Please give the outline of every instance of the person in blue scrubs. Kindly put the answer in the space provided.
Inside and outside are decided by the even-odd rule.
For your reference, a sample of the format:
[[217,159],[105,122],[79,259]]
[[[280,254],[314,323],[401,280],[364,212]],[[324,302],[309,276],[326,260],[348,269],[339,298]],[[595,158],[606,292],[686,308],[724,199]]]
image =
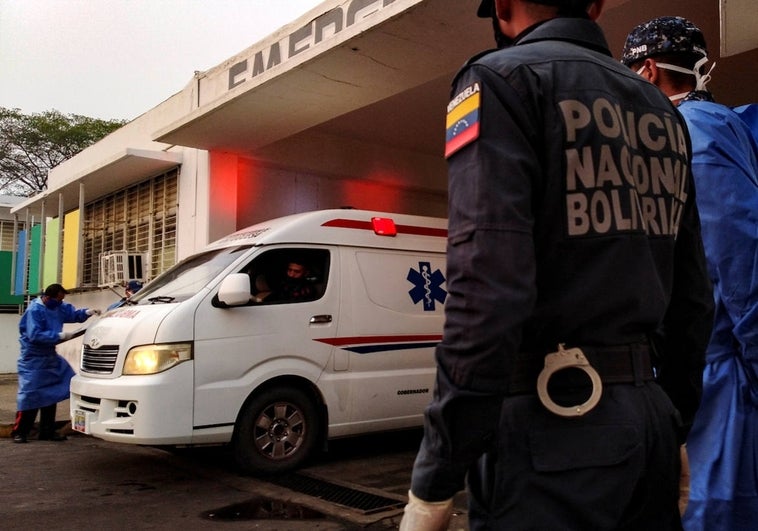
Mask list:
[[714,287],[715,317],[714,328],[706,353],[706,365],[703,376],[703,397],[687,440],[691,476],[690,499],[682,522],[686,530],[738,530],[755,529],[758,516],[758,145],[745,120],[727,106],[716,103],[705,87],[713,67],[704,75],[702,70],[708,60],[705,40],[701,31],[692,22],[680,17],[661,17],[637,26],[629,35],[623,50],[622,62],[657,86],[674,102],[686,121],[692,140],[692,165],[708,269]]
[[42,295],[31,302],[21,318],[19,325],[21,351],[18,363],[18,376],[17,413],[12,431],[13,441],[17,443],[26,443],[36,418],[38,410],[40,410],[39,440],[63,441],[66,437],[55,432],[56,403],[69,398],[69,383],[75,372],[65,359],[58,355],[55,348],[57,344],[72,338],[74,334],[62,331],[64,323],[80,323],[86,321],[92,314],[100,314],[99,310],[87,309],[77,309],[71,304],[63,301],[68,292],[59,284],[52,284],[47,287]]

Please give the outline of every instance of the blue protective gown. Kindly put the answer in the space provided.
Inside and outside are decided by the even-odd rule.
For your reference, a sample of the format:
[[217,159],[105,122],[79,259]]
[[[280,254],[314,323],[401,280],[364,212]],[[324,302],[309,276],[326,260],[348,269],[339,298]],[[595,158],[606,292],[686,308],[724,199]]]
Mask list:
[[708,268],[713,282],[716,309],[713,333],[707,351],[703,382],[703,397],[687,442],[691,471],[690,500],[683,521],[686,530],[731,530],[755,529],[758,521],[758,356],[758,149],[755,138],[744,121],[728,107],[708,101],[685,101],[679,107],[691,133],[693,148],[693,168]]
[[734,107],[733,109],[747,125],[752,132],[754,139],[758,139],[758,103],[751,104]]
[[55,309],[48,309],[40,297],[32,301],[20,320],[19,326],[21,351],[17,366],[18,370],[18,384],[17,407],[19,411],[40,408],[57,403],[69,397],[69,385],[74,372],[66,360],[56,353],[55,345],[60,342],[59,336],[64,323],[83,322],[87,320],[88,316],[85,309],[77,309],[71,304],[64,302]]

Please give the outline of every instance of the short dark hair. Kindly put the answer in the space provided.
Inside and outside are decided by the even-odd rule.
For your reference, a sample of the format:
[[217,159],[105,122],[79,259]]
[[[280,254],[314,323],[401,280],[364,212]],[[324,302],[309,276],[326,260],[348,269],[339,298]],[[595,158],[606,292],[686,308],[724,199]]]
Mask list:
[[68,294],[68,292],[61,284],[55,283],[48,286],[47,287],[44,292],[44,296],[51,297],[57,298],[61,294]]
[[304,256],[300,255],[296,255],[291,257],[287,260],[287,264],[296,264],[302,266],[305,270],[309,270],[308,264]]

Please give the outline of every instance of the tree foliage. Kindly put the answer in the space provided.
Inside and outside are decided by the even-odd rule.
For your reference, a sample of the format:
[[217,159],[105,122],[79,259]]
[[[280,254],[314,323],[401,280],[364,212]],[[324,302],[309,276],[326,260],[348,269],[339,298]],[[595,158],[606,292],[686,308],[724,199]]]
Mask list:
[[32,196],[47,189],[48,171],[125,124],[124,120],[102,120],[74,114],[65,115],[55,110],[25,115],[18,109],[9,109],[0,107],[0,194],[23,196]]

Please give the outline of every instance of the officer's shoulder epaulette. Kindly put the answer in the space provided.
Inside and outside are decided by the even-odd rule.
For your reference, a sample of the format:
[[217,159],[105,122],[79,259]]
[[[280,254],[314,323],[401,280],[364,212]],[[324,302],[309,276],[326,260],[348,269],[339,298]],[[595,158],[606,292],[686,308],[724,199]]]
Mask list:
[[498,50],[497,48],[496,48],[483,51],[469,58],[462,66],[458,71],[452,81],[452,83],[454,86],[458,78],[468,67],[483,57]]

